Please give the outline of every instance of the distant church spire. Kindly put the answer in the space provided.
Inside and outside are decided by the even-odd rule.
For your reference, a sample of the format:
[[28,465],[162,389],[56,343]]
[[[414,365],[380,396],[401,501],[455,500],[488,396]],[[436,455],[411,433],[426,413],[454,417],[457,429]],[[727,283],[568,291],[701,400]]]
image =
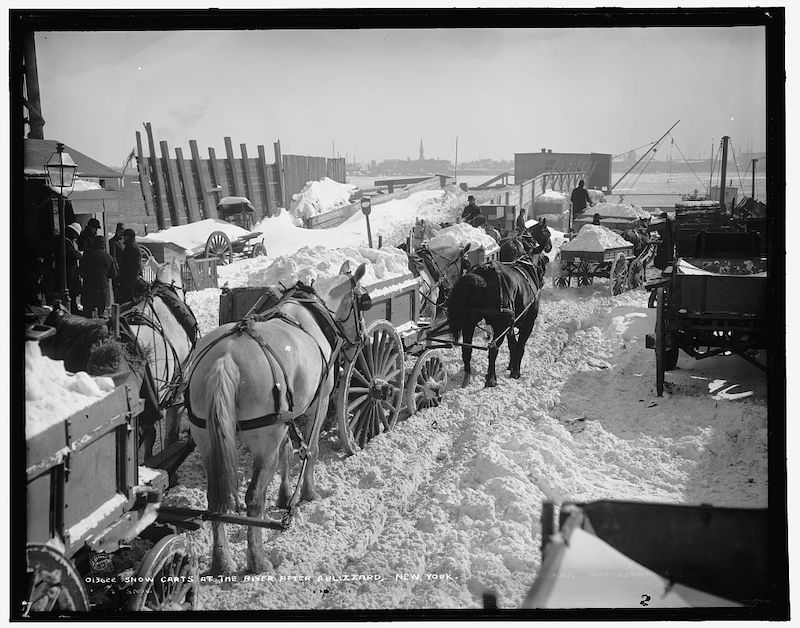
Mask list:
[[420,140],[419,155],[419,160],[422,161],[424,160],[424,152],[422,136]]

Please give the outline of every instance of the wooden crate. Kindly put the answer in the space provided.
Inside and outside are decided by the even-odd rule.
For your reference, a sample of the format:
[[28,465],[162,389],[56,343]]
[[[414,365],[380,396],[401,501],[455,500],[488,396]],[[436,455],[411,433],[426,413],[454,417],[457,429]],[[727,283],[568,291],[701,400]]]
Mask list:
[[131,376],[103,398],[26,440],[27,510],[27,542],[45,543],[52,538],[62,538],[67,553],[69,557],[130,509],[135,498],[131,489],[138,483],[136,418],[143,408],[135,378]]

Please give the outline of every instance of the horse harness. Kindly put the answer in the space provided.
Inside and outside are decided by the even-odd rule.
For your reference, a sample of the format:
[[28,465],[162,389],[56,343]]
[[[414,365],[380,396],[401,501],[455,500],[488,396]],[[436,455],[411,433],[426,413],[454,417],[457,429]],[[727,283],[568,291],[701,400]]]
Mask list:
[[[232,328],[209,345],[193,360],[195,366],[208,352],[222,340],[231,336],[246,334],[259,345],[270,368],[274,384],[272,392],[275,412],[250,419],[237,421],[237,429],[244,431],[281,423],[289,423],[289,435],[294,445],[304,459],[307,447],[294,418],[287,415],[294,411],[293,395],[288,383],[288,378],[280,363],[275,352],[264,340],[255,328],[255,323],[273,320],[280,320],[298,329],[311,337],[317,345],[324,365],[312,401],[317,398],[322,386],[344,345],[348,343],[346,334],[340,325],[310,287],[305,286],[299,283],[285,292],[277,303],[260,313],[252,313],[235,324]],[[323,348],[303,325],[279,309],[287,303],[293,303],[303,306],[314,318],[330,345],[331,352],[330,357],[326,360]],[[207,421],[195,415],[191,408],[189,390],[184,395],[188,419],[194,425],[202,429],[207,429]],[[281,411],[282,395],[285,395],[288,412]],[[286,387],[284,392],[277,376],[279,370]]]
[[[178,302],[182,302],[173,286],[155,281],[144,291],[137,294],[138,300],[130,304],[120,315],[120,324],[123,332],[134,344],[138,344],[138,333],[133,333],[132,326],[151,328],[161,337],[172,355],[176,367],[170,378],[161,380],[152,373],[149,363],[145,365],[145,374],[144,379],[146,386],[157,402],[156,408],[169,407],[176,404],[184,374],[184,365],[178,357],[177,350],[165,332],[162,324],[153,306],[153,300],[156,296],[160,297],[187,334],[192,348],[196,345],[197,337],[196,318],[192,325],[189,316],[194,317],[187,305],[184,311],[176,309]],[[167,392],[163,399],[159,398],[157,381]],[[145,314],[144,309],[148,304],[153,313],[152,317]]]

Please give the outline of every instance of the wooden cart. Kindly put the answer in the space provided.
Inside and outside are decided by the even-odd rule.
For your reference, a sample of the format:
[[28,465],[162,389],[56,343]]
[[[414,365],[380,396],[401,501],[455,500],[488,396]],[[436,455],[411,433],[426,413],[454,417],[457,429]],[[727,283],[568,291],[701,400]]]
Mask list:
[[[100,588],[105,596],[112,588],[116,609],[123,605],[130,610],[189,610],[195,607],[199,577],[197,558],[184,539],[173,533],[175,529],[155,523],[162,496],[168,480],[166,472],[137,466],[137,418],[143,407],[133,374],[125,373],[116,378],[118,385],[105,397],[27,439],[27,498],[27,583],[22,615],[34,617],[41,613],[63,614],[90,610],[90,590]],[[116,577],[117,553],[135,538],[144,538],[154,543],[136,570],[130,586]]]

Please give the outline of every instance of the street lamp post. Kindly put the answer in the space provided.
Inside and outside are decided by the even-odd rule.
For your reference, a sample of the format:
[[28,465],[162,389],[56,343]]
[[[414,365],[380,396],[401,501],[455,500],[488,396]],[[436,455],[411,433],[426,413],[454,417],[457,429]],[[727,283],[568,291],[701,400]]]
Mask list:
[[66,259],[65,209],[64,198],[71,193],[75,174],[77,166],[69,154],[63,150],[64,146],[61,142],[56,144],[56,150],[45,165],[48,185],[53,189],[59,189],[58,204],[59,228],[60,232],[59,253],[61,268],[60,278],[62,303],[66,306],[67,310],[71,312],[69,292],[67,284]]

